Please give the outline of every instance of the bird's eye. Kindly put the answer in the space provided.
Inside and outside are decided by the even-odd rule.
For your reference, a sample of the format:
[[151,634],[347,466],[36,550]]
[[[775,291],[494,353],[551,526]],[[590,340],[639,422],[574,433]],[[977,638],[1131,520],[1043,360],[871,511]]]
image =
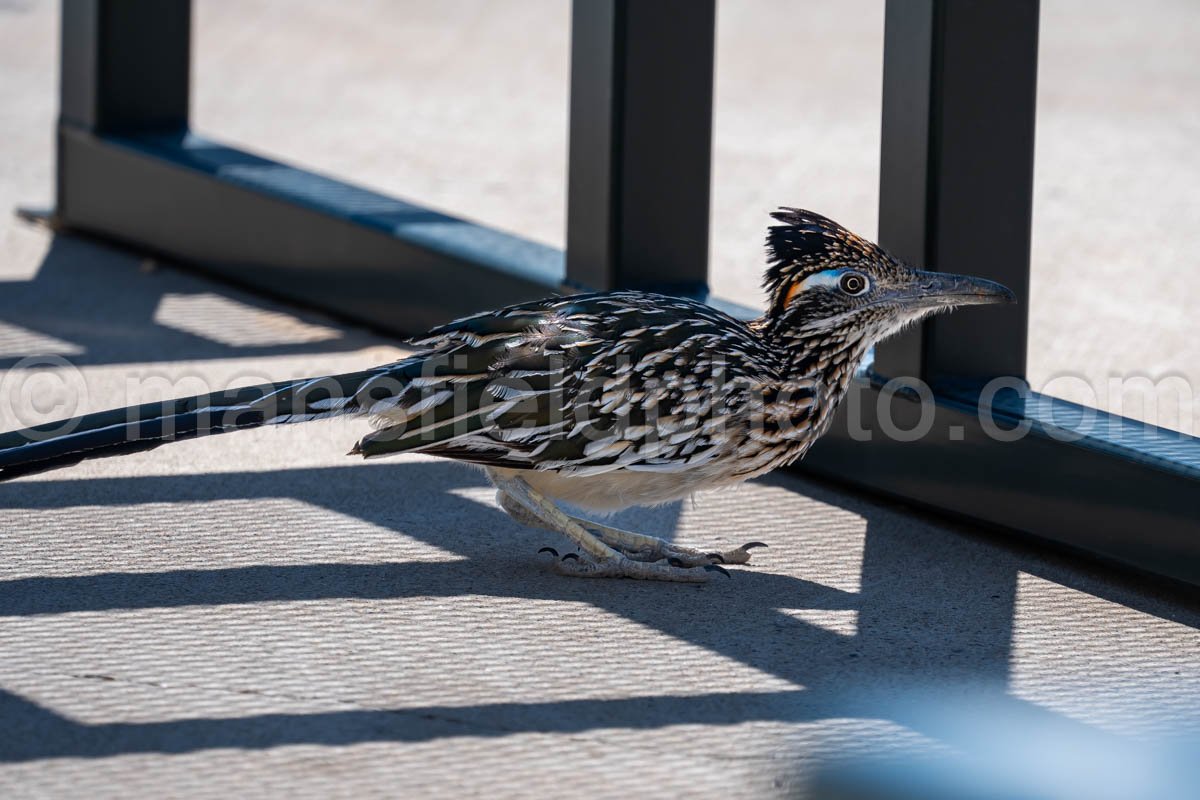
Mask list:
[[867,278],[861,274],[856,272],[849,272],[842,275],[839,280],[839,288],[848,295],[857,296],[864,294],[869,289],[869,284]]

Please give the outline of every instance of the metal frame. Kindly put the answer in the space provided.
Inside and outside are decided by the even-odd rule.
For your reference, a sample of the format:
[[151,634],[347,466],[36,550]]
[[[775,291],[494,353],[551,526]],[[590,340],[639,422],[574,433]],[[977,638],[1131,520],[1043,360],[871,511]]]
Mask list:
[[[395,333],[409,334],[459,315],[568,288],[653,288],[701,297],[744,317],[755,312],[707,297],[707,266],[715,0],[573,0],[567,253],[201,139],[188,132],[190,0],[63,0],[62,79],[56,219],[64,228],[104,236],[208,270],[228,279]],[[981,398],[981,382],[996,376],[1024,377],[1028,312],[1019,307],[979,309],[934,321],[879,348],[872,371],[858,380],[833,429],[804,461],[804,469],[983,523],[1011,530],[1200,586],[1200,440],[1030,393],[1018,379],[1010,392]],[[992,277],[1028,296],[1038,0],[887,0],[879,238],[892,252],[917,264]],[[894,376],[919,377],[933,387],[935,402],[926,433],[907,443],[878,435],[881,408],[902,430],[918,426],[923,407],[887,385]],[[874,440],[857,442],[849,422],[857,409]],[[999,442],[987,429],[1029,429],[1019,441]]]

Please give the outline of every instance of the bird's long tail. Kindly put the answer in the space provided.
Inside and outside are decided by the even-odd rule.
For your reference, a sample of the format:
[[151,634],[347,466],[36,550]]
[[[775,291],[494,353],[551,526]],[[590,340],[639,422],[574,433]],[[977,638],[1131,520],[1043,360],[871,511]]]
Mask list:
[[149,450],[168,442],[266,425],[305,421],[332,416],[367,412],[374,404],[394,396],[409,378],[407,364],[403,363],[340,375],[268,384],[84,415],[73,419],[0,434],[0,481],[78,463],[84,460]]

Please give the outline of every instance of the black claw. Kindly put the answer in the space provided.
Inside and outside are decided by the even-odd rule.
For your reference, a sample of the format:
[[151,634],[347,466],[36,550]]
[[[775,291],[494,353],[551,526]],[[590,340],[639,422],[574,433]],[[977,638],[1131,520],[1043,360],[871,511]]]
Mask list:
[[767,544],[760,542],[754,541],[742,545],[740,549],[744,551],[747,551],[753,548],[758,547],[766,548],[769,546]]
[[554,548],[548,547],[542,547],[538,552],[538,554],[545,553],[550,553],[552,556],[557,558],[559,554]]
[[667,559],[668,564],[675,567],[686,567],[685,563],[677,557],[671,557]]
[[575,553],[569,553],[565,555],[560,559],[564,562],[574,559],[575,560],[579,560],[579,555]]
[[723,574],[727,577],[731,578],[731,574],[727,570],[720,566],[715,564],[710,564],[703,567],[706,571],[714,571],[719,572]]
[[722,554],[714,552],[705,554],[707,558],[720,563],[724,564],[726,562]]

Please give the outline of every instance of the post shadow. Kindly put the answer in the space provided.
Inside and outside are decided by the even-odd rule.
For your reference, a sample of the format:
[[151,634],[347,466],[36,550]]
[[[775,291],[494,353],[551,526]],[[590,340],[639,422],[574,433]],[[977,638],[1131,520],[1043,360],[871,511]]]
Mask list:
[[[157,323],[153,317],[166,293],[218,293],[241,304],[272,311],[291,311],[224,284],[218,284],[166,267],[149,276],[140,272],[141,259],[92,239],[56,233],[32,281],[0,281],[0,321],[17,325],[36,334],[49,335],[83,350],[67,357],[72,364],[83,366],[123,363],[154,363],[160,361],[207,360],[347,352],[379,343],[356,329],[341,328],[339,336],[323,340],[235,347]],[[32,353],[17,355],[0,355],[0,370],[9,369],[26,357],[45,354]]]

